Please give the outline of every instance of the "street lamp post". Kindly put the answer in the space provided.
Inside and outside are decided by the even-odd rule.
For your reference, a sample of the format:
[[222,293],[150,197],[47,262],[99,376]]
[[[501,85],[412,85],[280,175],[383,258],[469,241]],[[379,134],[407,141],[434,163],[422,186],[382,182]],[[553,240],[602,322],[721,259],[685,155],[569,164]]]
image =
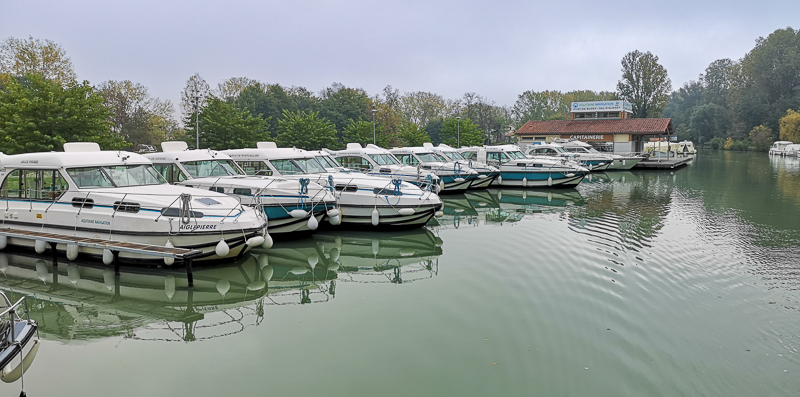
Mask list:
[[196,149],[200,149],[199,144],[199,113],[198,108],[199,98],[196,94],[193,96],[194,108],[196,116]]
[[459,148],[461,147],[460,142],[460,121],[461,117],[459,116],[456,117],[457,121],[457,147]]
[[373,144],[376,145],[376,134],[375,119],[375,115],[377,111],[376,109],[372,109],[371,111],[372,113],[373,133]]

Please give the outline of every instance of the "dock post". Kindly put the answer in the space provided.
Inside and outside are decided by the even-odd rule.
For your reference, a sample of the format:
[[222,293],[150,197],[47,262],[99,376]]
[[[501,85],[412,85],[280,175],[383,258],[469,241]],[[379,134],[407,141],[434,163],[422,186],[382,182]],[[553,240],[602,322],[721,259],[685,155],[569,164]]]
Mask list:
[[187,258],[185,261],[188,283],[188,287],[193,287],[193,283],[192,262],[192,258]]
[[119,251],[112,251],[113,256],[113,260],[115,276],[119,276],[120,274],[119,254]]
[[57,248],[57,243],[53,242],[49,243],[51,249],[52,255],[52,263],[54,268],[57,268],[58,264],[56,246]]

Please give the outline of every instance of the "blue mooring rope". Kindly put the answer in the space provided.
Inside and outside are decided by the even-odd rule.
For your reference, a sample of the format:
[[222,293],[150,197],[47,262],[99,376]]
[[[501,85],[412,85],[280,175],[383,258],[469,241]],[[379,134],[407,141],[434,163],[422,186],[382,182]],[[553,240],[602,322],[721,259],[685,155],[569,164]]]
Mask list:
[[394,186],[394,190],[393,191],[394,195],[398,196],[402,195],[402,193],[400,187],[402,183],[402,180],[400,179],[392,179],[391,181]]

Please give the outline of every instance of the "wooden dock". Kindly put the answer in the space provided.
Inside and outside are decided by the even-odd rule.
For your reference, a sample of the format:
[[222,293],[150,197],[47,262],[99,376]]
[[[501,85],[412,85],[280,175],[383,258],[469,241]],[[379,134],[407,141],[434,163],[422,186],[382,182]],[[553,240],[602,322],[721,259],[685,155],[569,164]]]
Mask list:
[[128,242],[90,238],[25,230],[2,227],[0,231],[0,236],[42,241],[49,245],[52,253],[53,266],[58,266],[58,257],[56,247],[59,244],[74,245],[80,247],[91,248],[110,251],[113,256],[113,262],[105,264],[114,265],[115,273],[119,275],[119,261],[118,257],[120,252],[147,255],[156,257],[171,258],[183,262],[186,268],[189,286],[193,286],[192,259],[202,254],[202,250],[180,248]]
[[651,158],[641,161],[634,166],[635,169],[673,169],[681,167],[686,165],[693,160],[693,157],[684,157],[680,158]]

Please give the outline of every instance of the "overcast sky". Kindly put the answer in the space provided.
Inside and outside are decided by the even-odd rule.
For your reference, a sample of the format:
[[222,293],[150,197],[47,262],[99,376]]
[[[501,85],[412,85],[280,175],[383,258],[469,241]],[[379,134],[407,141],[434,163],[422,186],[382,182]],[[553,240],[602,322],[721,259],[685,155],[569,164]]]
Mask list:
[[667,69],[675,89],[702,73],[711,61],[722,58],[739,59],[752,49],[756,39],[784,27],[800,28],[799,1],[565,1],[561,2],[517,1],[310,1],[294,0],[272,1],[239,0],[217,1],[179,1],[1,0],[0,5],[0,39],[33,37],[53,40],[65,49],[79,78],[97,84],[107,80],[130,80],[147,86],[152,96],[172,100],[178,108],[179,94],[189,77],[198,72],[212,87],[224,79],[241,76],[286,86],[303,86],[315,93],[335,82],[376,94],[389,84],[403,92],[429,91],[453,100],[473,91],[503,105],[513,105],[519,94],[527,90],[614,90],[621,74],[620,61],[624,54],[635,49],[653,52]]

